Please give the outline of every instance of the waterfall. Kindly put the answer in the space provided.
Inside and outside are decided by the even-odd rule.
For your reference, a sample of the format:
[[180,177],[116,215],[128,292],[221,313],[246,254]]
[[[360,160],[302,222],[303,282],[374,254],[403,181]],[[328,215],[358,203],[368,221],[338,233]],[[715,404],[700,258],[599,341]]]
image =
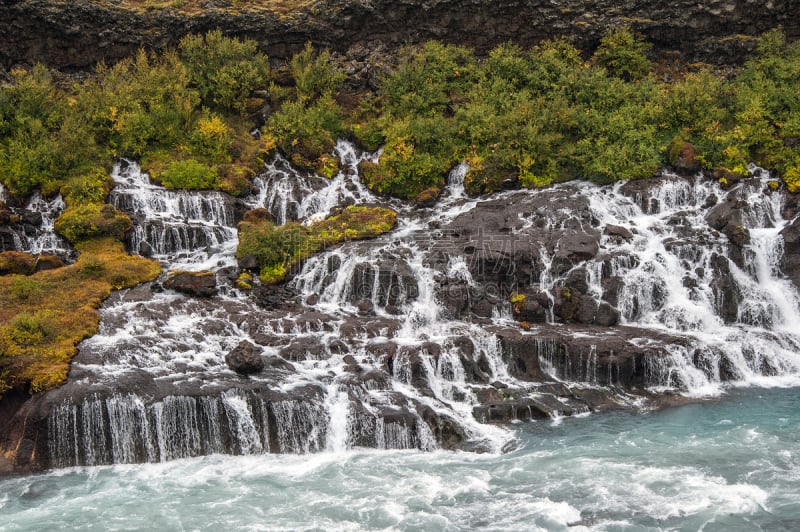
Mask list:
[[[56,234],[54,230],[54,223],[66,207],[60,193],[50,199],[44,199],[37,190],[30,198],[22,209],[11,209],[12,213],[17,213],[20,217],[20,223],[8,226],[8,231],[13,243],[13,249],[34,254],[54,254],[66,259],[74,259],[74,253],[66,240]],[[10,198],[8,192],[4,187],[0,186],[0,203],[6,203]],[[0,238],[0,250],[2,250],[2,242]]]
[[[719,394],[729,385],[794,383],[800,372],[800,337],[791,327],[800,321],[798,291],[782,272],[783,192],[764,193],[769,176],[761,172],[729,191],[704,178],[686,179],[665,173],[660,179],[603,186],[573,182],[537,190],[508,191],[491,197],[467,198],[463,186],[466,163],[453,169],[436,208],[413,206],[375,196],[359,182],[358,163],[376,158],[340,140],[334,152],[342,168],[332,179],[296,172],[280,155],[268,164],[241,205],[269,210],[279,224],[292,220],[310,223],[352,203],[383,203],[399,211],[396,229],[372,240],[343,243],[305,260],[300,271],[281,288],[260,287],[251,294],[230,289],[213,298],[195,298],[143,286],[114,296],[103,306],[100,333],[81,344],[70,381],[80,391],[86,382],[114,392],[77,394],[83,399],[54,403],[47,421],[52,464],[60,466],[157,461],[214,453],[236,454],[338,452],[359,447],[403,449],[469,448],[499,451],[514,438],[509,429],[485,421],[565,416],[593,410],[593,394],[621,404],[642,404],[635,394],[682,393],[691,397]],[[237,203],[223,193],[174,191],[154,185],[135,163],[124,161],[114,168],[112,202],[134,219],[130,248],[182,269],[221,269],[235,264]],[[224,356],[244,341],[265,360],[265,371],[244,379],[228,368]],[[531,321],[524,326],[509,301],[512,290],[528,296]],[[590,322],[601,303],[619,313],[619,327]],[[575,313],[564,319],[566,304],[585,305],[590,309],[586,324]],[[576,282],[581,296],[570,303],[564,289]],[[262,295],[276,296],[265,306]],[[736,240],[741,225],[748,233]]]
[[232,257],[238,242],[232,198],[219,192],[188,192],[169,190],[154,184],[135,162],[125,160],[115,165],[111,175],[116,184],[109,201],[120,210],[130,215],[135,224],[130,238],[132,252],[150,256],[169,264],[174,269],[201,270],[236,264]]

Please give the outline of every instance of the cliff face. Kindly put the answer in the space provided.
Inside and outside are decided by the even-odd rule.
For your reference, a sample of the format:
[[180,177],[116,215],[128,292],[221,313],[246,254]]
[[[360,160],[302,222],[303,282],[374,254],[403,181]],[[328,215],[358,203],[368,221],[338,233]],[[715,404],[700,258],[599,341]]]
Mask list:
[[278,59],[290,56],[307,40],[343,52],[354,45],[395,47],[406,43],[434,39],[470,46],[480,52],[509,39],[527,46],[549,37],[563,35],[579,46],[591,48],[610,26],[627,24],[649,37],[658,52],[679,52],[684,60],[734,64],[752,45],[752,37],[780,24],[790,39],[800,37],[800,9],[794,0],[467,0],[321,0],[309,2],[252,2],[237,4],[227,0],[210,0],[198,3],[201,8],[135,8],[123,0],[105,1],[1,0],[0,13],[0,66],[7,68],[15,64],[42,61],[55,68],[83,69],[101,60],[112,62],[142,47],[159,49],[175,44],[185,34],[219,28],[228,34],[256,39],[267,54]]

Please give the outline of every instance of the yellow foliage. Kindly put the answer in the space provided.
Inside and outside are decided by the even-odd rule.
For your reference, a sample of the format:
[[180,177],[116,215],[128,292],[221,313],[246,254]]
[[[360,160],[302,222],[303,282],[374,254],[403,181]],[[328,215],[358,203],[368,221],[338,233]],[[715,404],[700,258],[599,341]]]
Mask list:
[[213,115],[209,118],[203,118],[199,119],[197,125],[199,134],[204,138],[209,140],[213,139],[224,138],[228,133],[228,127],[218,115]]
[[36,393],[64,384],[78,342],[96,333],[99,320],[98,307],[113,289],[120,289],[153,279],[160,273],[160,267],[156,261],[128,255],[121,242],[110,239],[98,239],[88,241],[79,246],[80,256],[76,264],[52,270],[43,271],[27,277],[13,275],[0,277],[0,394],[12,387],[29,383]]
[[800,191],[800,163],[795,166],[789,169],[785,174],[783,179],[786,184],[789,191],[793,193]]

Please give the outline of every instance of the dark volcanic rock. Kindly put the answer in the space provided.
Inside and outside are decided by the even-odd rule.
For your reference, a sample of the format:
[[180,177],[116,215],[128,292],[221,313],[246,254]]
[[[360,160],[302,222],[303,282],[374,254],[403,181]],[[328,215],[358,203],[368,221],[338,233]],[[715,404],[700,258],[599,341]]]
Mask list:
[[43,60],[56,67],[84,68],[102,60],[111,63],[136,51],[139,47],[162,49],[176,46],[183,35],[219,28],[224,34],[254,38],[271,58],[287,59],[308,41],[343,52],[352,49],[342,68],[368,80],[380,77],[383,61],[374,59],[365,51],[436,39],[473,47],[482,53],[500,43],[512,40],[525,47],[551,37],[564,36],[585,49],[594,47],[609,28],[629,24],[652,40],[656,52],[677,51],[690,61],[701,60],[718,63],[740,62],[754,46],[752,37],[781,24],[791,39],[800,35],[794,0],[773,0],[754,9],[752,3],[723,0],[657,0],[528,2],[521,0],[442,0],[434,2],[417,0],[388,1],[324,0],[315,3],[279,4],[277,8],[270,8],[271,3],[245,3],[232,8],[230,2],[204,2],[203,9],[184,13],[180,8],[126,9],[119,2],[22,0],[0,3],[0,66],[7,68],[16,63],[33,63]]
[[204,297],[209,297],[217,294],[216,278],[214,273],[209,271],[196,272],[177,271],[169,273],[163,284],[164,288],[171,289],[188,295]]
[[241,341],[238,346],[227,354],[225,358],[226,363],[234,372],[244,375],[248,375],[261,372],[264,368],[265,364],[261,357],[261,349],[248,341]]
[[793,223],[786,227],[780,232],[784,240],[783,271],[794,283],[800,289],[800,218],[796,218]]

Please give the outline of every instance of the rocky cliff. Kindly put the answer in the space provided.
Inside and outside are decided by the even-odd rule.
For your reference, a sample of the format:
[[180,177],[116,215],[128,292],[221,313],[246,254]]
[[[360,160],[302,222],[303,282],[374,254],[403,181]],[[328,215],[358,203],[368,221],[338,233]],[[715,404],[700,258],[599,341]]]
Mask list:
[[790,40],[800,36],[799,7],[793,0],[756,1],[752,0],[627,0],[623,1],[601,0],[351,0],[283,1],[278,2],[213,0],[198,2],[143,2],[100,0],[55,1],[51,0],[4,0],[0,5],[0,64],[7,69],[15,64],[42,61],[55,68],[82,69],[102,60],[112,62],[141,47],[161,49],[174,44],[185,34],[219,28],[228,34],[253,38],[274,58],[286,58],[308,40],[344,53],[354,45],[394,47],[433,38],[473,47],[480,52],[509,39],[526,46],[549,37],[562,35],[584,48],[592,48],[610,26],[630,25],[654,43],[656,52],[678,54],[683,60],[733,64],[753,45],[752,37],[781,24]]

